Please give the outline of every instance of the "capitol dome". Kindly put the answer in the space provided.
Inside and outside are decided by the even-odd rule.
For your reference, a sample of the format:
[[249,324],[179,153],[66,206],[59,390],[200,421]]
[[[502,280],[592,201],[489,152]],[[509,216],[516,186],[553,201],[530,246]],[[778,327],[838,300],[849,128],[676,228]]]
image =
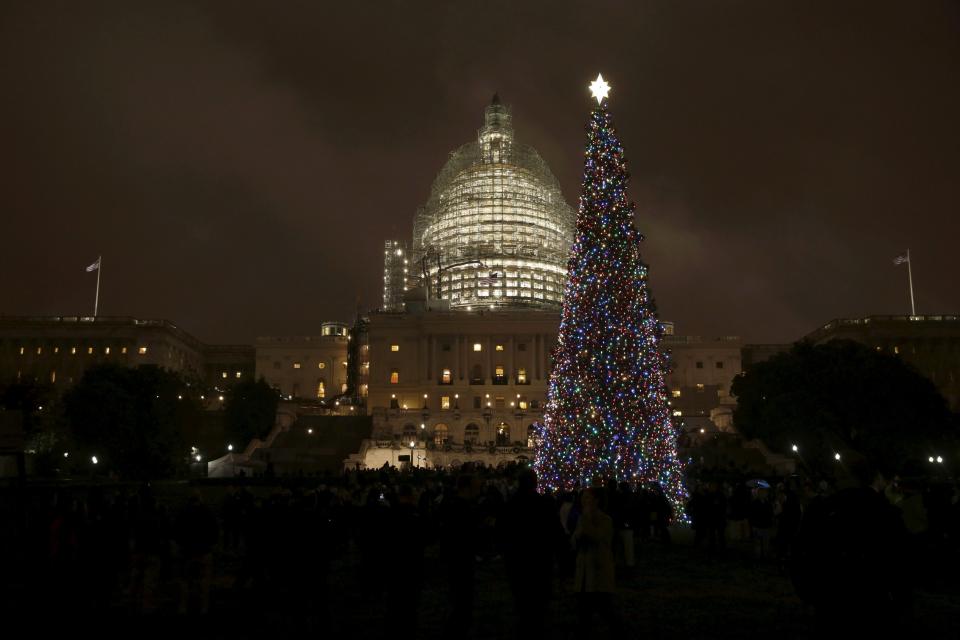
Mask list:
[[478,132],[478,139],[457,149],[435,179],[427,203],[418,210],[414,223],[414,253],[418,260],[416,268],[429,276],[430,297],[449,300],[452,308],[475,306],[487,308],[520,307],[560,309],[570,247],[574,237],[576,214],[563,198],[557,181],[544,161],[532,147],[515,142],[510,111],[495,96],[486,110],[484,125]]

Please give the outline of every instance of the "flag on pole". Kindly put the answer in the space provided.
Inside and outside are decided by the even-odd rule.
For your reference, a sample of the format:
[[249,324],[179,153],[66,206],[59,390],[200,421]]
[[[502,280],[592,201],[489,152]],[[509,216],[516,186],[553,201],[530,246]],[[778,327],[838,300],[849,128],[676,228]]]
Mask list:
[[908,254],[901,254],[893,259],[894,265],[901,265],[899,264],[909,263],[909,258]]
[[100,266],[101,259],[99,256],[98,259],[93,263],[86,267],[86,272],[91,272],[99,270]]

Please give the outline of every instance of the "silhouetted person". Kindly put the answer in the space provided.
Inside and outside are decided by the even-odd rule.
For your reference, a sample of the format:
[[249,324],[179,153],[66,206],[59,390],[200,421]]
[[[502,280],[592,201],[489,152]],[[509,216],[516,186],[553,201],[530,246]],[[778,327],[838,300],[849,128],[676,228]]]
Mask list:
[[478,477],[468,474],[458,477],[456,495],[444,497],[441,507],[442,537],[443,554],[447,565],[450,605],[450,614],[448,620],[448,634],[464,635],[472,628],[475,588],[476,557],[478,552],[481,526],[481,515],[477,506],[477,499],[481,486]]
[[619,617],[613,606],[613,594],[615,589],[614,566],[612,547],[614,532],[612,519],[600,509],[601,498],[596,489],[585,489],[581,495],[581,514],[572,538],[572,543],[577,552],[574,589],[577,599],[580,637],[592,637],[594,633],[594,617],[598,614],[607,622],[608,630],[612,632],[619,628]]
[[417,505],[417,501],[412,487],[408,484],[402,484],[397,492],[396,505],[390,510],[388,529],[391,537],[390,547],[401,550],[403,562],[393,567],[387,577],[387,615],[385,619],[385,636],[393,636],[401,638],[417,638],[418,617],[423,580],[424,549],[429,537],[429,531]]
[[771,532],[774,525],[774,515],[773,502],[768,488],[758,488],[756,494],[751,502],[748,518],[755,546],[755,555],[761,559],[766,558],[769,552]]
[[795,542],[790,572],[798,595],[816,608],[821,629],[824,633],[847,634],[851,637],[890,637],[909,613],[911,587],[907,570],[908,536],[899,512],[884,497],[885,478],[867,461],[862,459],[849,464],[860,486],[845,489],[812,504],[804,515]]
[[198,600],[197,609],[202,615],[208,613],[212,575],[212,552],[219,538],[218,523],[212,511],[203,503],[199,491],[194,491],[185,507],[178,516],[176,527],[176,538],[180,551],[182,566],[179,613],[188,613],[191,601]]
[[557,515],[557,509],[551,498],[537,493],[537,477],[534,471],[526,469],[520,472],[517,491],[504,507],[498,522],[498,537],[503,551],[508,581],[514,598],[518,637],[531,638],[542,632],[547,608],[552,594],[555,552],[565,537]]

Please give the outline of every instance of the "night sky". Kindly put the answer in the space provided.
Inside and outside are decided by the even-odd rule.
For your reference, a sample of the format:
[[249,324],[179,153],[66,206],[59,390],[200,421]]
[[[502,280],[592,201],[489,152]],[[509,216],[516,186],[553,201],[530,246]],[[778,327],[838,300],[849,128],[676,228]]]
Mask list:
[[791,341],[834,317],[909,313],[906,267],[893,267],[894,256],[911,248],[918,313],[960,312],[957,255],[960,208],[960,4],[953,2],[730,1],[590,2],[136,2],[4,2],[0,12],[0,314],[90,314],[96,277],[83,269],[103,253],[101,314],[169,319],[208,342],[248,342],[258,335],[316,334],[323,319],[351,319],[358,303],[372,309],[381,301],[383,239],[410,236],[413,216],[450,151],[473,138],[494,90],[512,107],[517,137],[539,150],[559,179],[568,202],[576,206],[591,99],[586,85],[601,71],[612,86],[611,105],[632,173],[631,188],[661,317],[676,322],[678,333],[739,335],[756,342]]

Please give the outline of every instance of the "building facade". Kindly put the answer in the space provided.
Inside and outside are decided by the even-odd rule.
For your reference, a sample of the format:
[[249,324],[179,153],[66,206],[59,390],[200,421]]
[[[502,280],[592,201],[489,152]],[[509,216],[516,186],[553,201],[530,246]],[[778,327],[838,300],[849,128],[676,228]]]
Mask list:
[[323,400],[335,397],[347,392],[349,327],[345,323],[324,322],[319,336],[279,337],[260,337],[256,339],[256,374],[258,378],[262,377],[286,399],[300,399]]
[[100,364],[111,363],[127,366],[154,365],[176,372],[212,387],[223,387],[227,381],[234,381],[253,374],[253,348],[243,345],[206,345],[176,325],[166,320],[145,320],[128,317],[78,316],[13,317],[0,317],[0,379],[5,381],[26,380],[50,384],[59,392],[77,382],[89,367]]
[[832,320],[803,338],[817,345],[835,339],[849,339],[898,356],[932,381],[944,397],[953,411],[960,411],[960,315],[924,315],[920,316],[887,315]]
[[667,381],[671,396],[671,404],[674,417],[683,419],[686,430],[732,430],[732,410],[736,400],[730,396],[730,390],[733,379],[742,372],[741,361],[742,340],[736,336],[706,337],[668,334],[663,336],[661,347],[669,353],[671,366]]

